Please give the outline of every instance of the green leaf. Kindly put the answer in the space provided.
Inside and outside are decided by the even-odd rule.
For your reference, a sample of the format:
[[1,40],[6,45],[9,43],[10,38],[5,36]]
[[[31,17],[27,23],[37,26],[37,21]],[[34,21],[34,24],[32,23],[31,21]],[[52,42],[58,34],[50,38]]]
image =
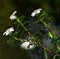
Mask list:
[[26,16],[22,16],[18,19],[22,22],[25,17]]
[[17,41],[13,38],[10,38],[7,42],[9,45],[14,46],[14,42]]
[[42,17],[46,15],[46,12],[44,10],[43,13],[39,16]]
[[34,35],[35,36],[39,34],[39,32],[35,32]]
[[44,49],[44,53],[45,59],[48,59],[48,55],[46,49]]
[[56,51],[60,52],[60,48],[57,44],[57,48],[58,50]]
[[56,59],[56,55],[54,55],[53,59]]
[[38,24],[39,23],[39,19],[38,21],[35,21],[34,24]]
[[54,38],[54,37],[50,31],[49,30],[48,35],[51,39]]
[[24,34],[26,32],[24,31],[23,31],[20,35],[21,38]]

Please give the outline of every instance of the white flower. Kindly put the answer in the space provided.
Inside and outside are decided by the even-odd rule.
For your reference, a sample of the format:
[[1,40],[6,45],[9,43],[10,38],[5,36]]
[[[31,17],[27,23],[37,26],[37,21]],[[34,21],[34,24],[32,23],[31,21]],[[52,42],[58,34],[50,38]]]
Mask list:
[[16,15],[17,11],[14,11],[10,17],[11,21],[12,20],[16,19],[15,13]]
[[5,35],[6,35],[6,36],[13,32],[14,30],[14,28],[12,27],[10,28],[9,28],[2,34]]
[[33,48],[34,46],[34,44],[31,44],[30,46],[30,42],[27,41],[21,44],[21,46],[22,48],[28,50]]
[[33,17],[37,14],[39,14],[40,13],[42,9],[40,8],[35,10],[34,10],[31,15]]

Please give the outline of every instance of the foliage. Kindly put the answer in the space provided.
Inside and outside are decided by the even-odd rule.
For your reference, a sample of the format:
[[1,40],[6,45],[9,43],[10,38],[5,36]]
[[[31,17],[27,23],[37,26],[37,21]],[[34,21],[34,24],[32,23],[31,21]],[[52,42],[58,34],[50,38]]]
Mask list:
[[[49,13],[47,13],[45,10],[42,10],[41,12],[35,15],[35,17],[36,19],[34,20],[34,23],[35,25],[38,24],[38,23],[41,24],[42,26],[41,25],[39,31],[34,32],[34,33],[32,32],[32,28],[30,27],[30,23],[29,20],[23,15],[19,17],[16,16],[16,19],[15,20],[13,20],[14,25],[13,26],[14,26],[14,28],[15,29],[14,32],[9,35],[9,38],[7,42],[10,45],[14,46],[16,43],[17,40],[19,42],[19,45],[26,41],[30,42],[31,44],[29,46],[31,45],[34,44],[34,50],[36,47],[39,47],[39,46],[42,47],[44,50],[45,59],[48,59],[48,55],[47,52],[52,53],[54,56],[53,59],[55,59],[56,56],[60,56],[59,54],[60,54],[60,44],[59,43],[57,43],[57,38],[60,39],[60,36],[50,27],[55,24],[54,23],[53,24],[54,20],[53,20],[53,17],[51,15],[49,15]],[[44,35],[47,35],[48,38],[50,38],[51,40],[50,44],[53,44],[55,48],[55,49],[49,50],[47,47],[43,46],[43,44],[41,44],[43,38],[44,38]],[[29,39],[30,36],[30,39]],[[46,30],[46,29],[48,29]],[[42,32],[40,33],[40,32]],[[14,15],[15,16],[15,15]],[[42,33],[42,34],[41,34]],[[28,38],[27,38],[28,37]]]

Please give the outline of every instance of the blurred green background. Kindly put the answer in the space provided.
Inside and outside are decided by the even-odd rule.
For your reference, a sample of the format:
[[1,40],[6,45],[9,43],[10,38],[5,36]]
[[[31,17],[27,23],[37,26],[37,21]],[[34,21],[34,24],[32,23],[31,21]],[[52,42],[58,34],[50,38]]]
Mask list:
[[22,14],[26,16],[26,17],[30,17],[31,12],[36,9],[40,8],[45,9],[47,9],[55,19],[55,23],[56,25],[60,25],[59,22],[60,24],[60,16],[59,18],[60,14],[60,10],[59,12],[60,8],[60,0],[0,0],[0,59],[30,59],[28,57],[28,53],[25,51],[15,47],[12,47],[8,46],[8,44],[6,42],[8,38],[4,37],[4,39],[2,35],[3,33],[6,29],[7,28],[13,25],[12,24],[12,23],[10,19],[9,18],[9,17],[14,10],[17,10],[18,11],[18,15],[22,15]]

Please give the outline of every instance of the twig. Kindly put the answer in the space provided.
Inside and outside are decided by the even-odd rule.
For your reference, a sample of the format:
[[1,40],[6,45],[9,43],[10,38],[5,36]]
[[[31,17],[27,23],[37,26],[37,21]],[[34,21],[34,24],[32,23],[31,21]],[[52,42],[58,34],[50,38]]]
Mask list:
[[51,31],[54,35],[55,37],[56,35],[59,40],[60,38],[60,37],[49,25],[41,19],[38,19]]
[[[39,45],[36,41],[35,39],[35,41],[36,43],[44,49],[47,49],[45,50],[57,56],[60,56],[59,54],[56,54],[54,53],[50,50],[45,47],[41,44],[39,42]],[[48,25],[42,20],[39,20],[48,28],[49,28],[52,33],[54,33],[54,35],[57,35],[57,33],[51,29],[52,28]],[[20,24],[25,30],[28,34],[30,37],[31,33],[27,30],[26,26],[25,28],[24,26],[19,20],[18,18],[17,20],[19,24],[20,22]],[[17,38],[14,39],[19,40]],[[34,40],[35,38],[33,35]],[[20,38],[20,40],[21,40],[21,39]]]
[[47,51],[53,54],[53,55],[60,56],[59,54],[54,53],[50,50],[45,47],[40,43],[39,42],[39,47],[40,45],[43,49],[47,49],[45,50]]
[[21,22],[21,20],[20,22],[18,18],[17,17],[17,22],[23,27],[30,37],[30,35],[31,35],[29,31],[27,29]]

